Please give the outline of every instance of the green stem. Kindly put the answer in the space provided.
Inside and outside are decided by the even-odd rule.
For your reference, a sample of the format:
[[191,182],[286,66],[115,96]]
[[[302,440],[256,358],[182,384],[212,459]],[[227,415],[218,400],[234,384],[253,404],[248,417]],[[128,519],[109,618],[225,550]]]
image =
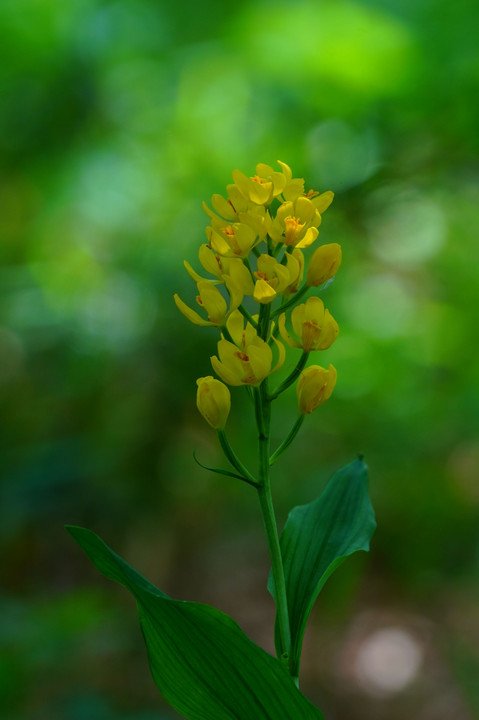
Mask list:
[[230,444],[227,438],[224,430],[218,429],[217,431],[220,444],[225,455],[231,464],[249,484],[253,485],[258,488],[259,484],[253,476],[239,459]]
[[240,304],[238,308],[241,313],[250,324],[256,329],[258,328],[258,325],[246,308],[245,308],[243,304]]
[[300,415],[296,421],[293,427],[288,435],[279,446],[275,452],[271,456],[269,461],[271,466],[279,457],[289,446],[292,443],[300,429],[304,420],[305,415]]
[[307,293],[310,288],[305,282],[304,284],[287,302],[283,304],[275,310],[272,314],[272,319],[273,319],[280,314],[293,305],[295,305],[303,296],[303,295]]
[[258,493],[272,566],[272,571],[275,589],[275,597],[279,635],[279,646],[277,650],[278,656],[287,666],[291,651],[291,638],[284,570],[274,509],[272,500],[269,457],[270,451],[270,403],[267,397],[267,379],[265,379],[260,388],[255,388],[256,412],[259,434],[259,482]]
[[269,326],[271,309],[271,305],[269,304],[262,304],[260,308],[258,328],[257,333],[265,342],[269,333]]
[[305,366],[309,356],[309,352],[305,351],[304,350],[295,368],[290,374],[271,394],[268,399],[271,401],[275,399],[295,381]]

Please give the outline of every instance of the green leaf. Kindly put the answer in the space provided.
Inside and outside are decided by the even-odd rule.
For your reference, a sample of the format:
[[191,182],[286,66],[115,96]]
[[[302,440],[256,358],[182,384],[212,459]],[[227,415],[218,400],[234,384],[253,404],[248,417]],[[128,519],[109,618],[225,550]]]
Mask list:
[[109,548],[97,535],[86,529],[68,526],[67,529],[101,572],[107,577],[126,587],[136,599],[154,681],[169,703],[188,720],[318,720],[322,720],[322,715],[298,689],[285,667],[275,658],[254,644],[230,617],[214,608],[202,604],[171,599],[149,582]]
[[[293,676],[298,677],[303,637],[307,621],[315,600],[328,578],[346,557],[359,550],[369,550],[369,542],[376,526],[374,512],[369,498],[367,468],[360,457],[333,475],[320,497],[307,505],[295,507],[290,513],[280,538],[284,568],[292,641],[290,665]],[[268,585],[271,594],[275,597],[274,581],[271,574]]]

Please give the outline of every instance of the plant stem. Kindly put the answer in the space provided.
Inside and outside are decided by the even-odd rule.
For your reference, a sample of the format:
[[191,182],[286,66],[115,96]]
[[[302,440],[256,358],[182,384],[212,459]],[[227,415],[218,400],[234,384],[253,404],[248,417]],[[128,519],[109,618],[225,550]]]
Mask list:
[[257,322],[255,321],[251,315],[244,306],[243,304],[240,304],[238,308],[238,309],[248,322],[256,329],[258,328]]
[[302,298],[305,293],[307,293],[310,288],[305,282],[304,285],[300,288],[298,292],[292,296],[289,300],[276,309],[272,314],[272,319],[278,316],[284,311],[290,307],[298,302],[298,300]]
[[229,443],[224,430],[218,429],[217,432],[221,447],[226,457],[234,468],[239,472],[243,480],[254,486],[258,487],[257,481],[240,460]]
[[277,650],[278,656],[287,666],[291,651],[291,639],[284,570],[275,515],[272,499],[269,456],[270,452],[270,402],[267,396],[267,379],[265,379],[260,388],[255,388],[256,416],[258,421],[259,439],[259,482],[258,493],[272,566],[278,627],[279,631],[279,646]]
[[271,394],[268,399],[271,401],[275,399],[294,382],[304,368],[308,359],[309,355],[309,351],[303,351],[303,352],[296,366],[290,374]]
[[279,446],[275,452],[271,455],[270,460],[270,465],[274,464],[279,457],[289,446],[292,443],[300,429],[304,420],[304,415],[300,415],[296,421],[293,427],[288,435]]

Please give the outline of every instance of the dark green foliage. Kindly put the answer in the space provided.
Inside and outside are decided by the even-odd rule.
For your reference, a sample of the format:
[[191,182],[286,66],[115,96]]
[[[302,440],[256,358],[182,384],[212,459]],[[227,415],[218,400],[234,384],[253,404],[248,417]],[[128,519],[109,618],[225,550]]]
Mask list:
[[[334,474],[319,498],[309,504],[294,508],[290,513],[280,539],[284,565],[292,640],[291,667],[294,675],[298,677],[303,636],[310,612],[321,589],[328,578],[346,557],[357,551],[369,549],[369,542],[377,524],[369,497],[367,468],[362,459],[358,459]],[[269,587],[274,597],[274,582],[270,575]]]
[[310,720],[321,720],[322,715],[300,692],[281,663],[249,640],[230,617],[209,606],[191,602],[173,600],[156,588],[111,550],[97,535],[83,528],[67,527],[70,533],[102,573],[130,590],[137,602],[152,675],[159,689],[172,706],[190,720]]

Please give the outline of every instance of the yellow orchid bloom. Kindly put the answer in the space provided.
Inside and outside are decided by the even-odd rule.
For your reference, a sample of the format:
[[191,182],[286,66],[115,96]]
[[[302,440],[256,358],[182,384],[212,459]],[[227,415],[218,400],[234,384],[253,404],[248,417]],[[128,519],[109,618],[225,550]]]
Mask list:
[[241,300],[236,307],[240,304],[244,295],[253,295],[254,289],[253,279],[249,270],[240,258],[229,259],[227,272],[222,276],[225,283],[231,294],[233,286],[237,292],[240,292],[242,296]]
[[301,414],[310,414],[319,406],[329,399],[335,386],[337,378],[337,372],[333,365],[330,364],[327,370],[321,366],[315,365],[310,366],[301,372],[297,385],[298,408]]
[[[209,273],[216,276],[217,280],[211,280],[211,282],[215,283],[223,282],[222,277],[228,271],[229,259],[221,257],[216,253],[206,244],[201,244],[198,255],[200,262],[204,269]],[[209,280],[209,278],[204,278],[196,272],[188,262],[184,259],[184,265],[188,273],[196,283],[205,280]]]
[[309,198],[301,196],[292,201],[285,201],[278,209],[274,220],[268,212],[265,221],[266,227],[269,235],[275,243],[283,243],[287,246],[293,246],[299,248],[306,248],[314,242],[318,235],[318,228],[321,222],[321,215]]
[[211,219],[211,223],[215,230],[219,230],[229,224],[234,223],[241,222],[251,227],[259,237],[264,238],[266,234],[266,230],[264,224],[265,214],[265,210],[264,206],[254,204],[246,199],[241,193],[235,184],[231,184],[227,186],[228,199],[219,194],[213,194],[211,201],[214,212],[203,201],[203,208],[206,213]]
[[244,223],[234,223],[218,227],[210,226],[206,228],[209,245],[215,252],[224,257],[228,257],[245,258],[259,241],[258,235],[252,227]]
[[207,319],[205,319],[198,313],[183,302],[177,293],[174,296],[175,303],[182,314],[195,324],[205,326],[213,325],[219,327],[224,325],[229,314],[237,308],[241,304],[243,297],[242,291],[231,277],[225,276],[224,281],[230,295],[230,305],[229,310],[226,302],[219,290],[215,287],[214,283],[208,280],[200,280],[197,284],[198,292],[197,301],[200,306],[206,311]]
[[293,329],[300,341],[295,340],[287,331],[285,324],[286,317],[284,312],[279,318],[278,323],[281,336],[290,347],[301,348],[306,352],[326,349],[330,347],[339,334],[339,328],[337,323],[324,305],[321,299],[316,297],[311,297],[304,304],[300,304],[292,310],[291,317]]
[[244,295],[252,295],[254,286],[251,274],[240,258],[229,258],[220,256],[204,243],[200,248],[199,253],[199,258],[202,265],[208,272],[217,277],[217,280],[211,280],[208,278],[204,278],[197,273],[185,259],[184,263],[186,270],[196,283],[204,281],[210,282],[213,284],[224,283],[231,295],[235,296],[240,295],[241,299],[233,307],[237,307],[242,301]]
[[244,198],[258,205],[269,205],[274,198],[281,194],[286,185],[286,178],[284,172],[275,171],[272,167],[263,163],[259,163],[256,167],[256,174],[252,177],[248,177],[239,170],[234,170],[232,174],[233,180],[237,188]]
[[255,284],[253,296],[256,301],[263,304],[267,304],[271,302],[289,286],[297,275],[299,270],[298,260],[292,256],[288,254],[286,265],[282,265],[274,258],[266,254],[262,254],[258,257],[257,264],[257,270],[254,275],[257,279]]
[[301,196],[311,200],[316,210],[321,214],[326,210],[333,201],[334,195],[333,191],[326,191],[321,194],[317,191],[311,189],[305,192],[304,187],[304,178],[293,178],[291,168],[286,164],[278,161],[286,178],[286,183],[282,194],[285,201],[294,201]]
[[285,201],[295,201],[299,196],[304,194],[304,178],[293,178],[291,168],[285,163],[278,161],[286,180],[286,183],[282,193],[283,197]]
[[334,277],[341,264],[342,256],[341,246],[337,243],[333,243],[323,245],[317,248],[310,259],[308,266],[306,280],[307,285],[317,287]]
[[210,425],[215,429],[224,429],[231,407],[231,397],[229,389],[225,384],[211,376],[207,376],[197,379],[197,406],[199,411]]
[[218,355],[210,358],[214,370],[223,381],[233,386],[239,386],[243,385],[258,386],[270,374],[279,369],[284,361],[285,353],[284,346],[275,339],[279,354],[278,361],[272,370],[273,354],[270,345],[259,337],[252,325],[248,322],[244,327],[244,321],[240,312],[236,310],[228,317],[227,328],[234,342],[229,341],[223,338],[218,342]]

